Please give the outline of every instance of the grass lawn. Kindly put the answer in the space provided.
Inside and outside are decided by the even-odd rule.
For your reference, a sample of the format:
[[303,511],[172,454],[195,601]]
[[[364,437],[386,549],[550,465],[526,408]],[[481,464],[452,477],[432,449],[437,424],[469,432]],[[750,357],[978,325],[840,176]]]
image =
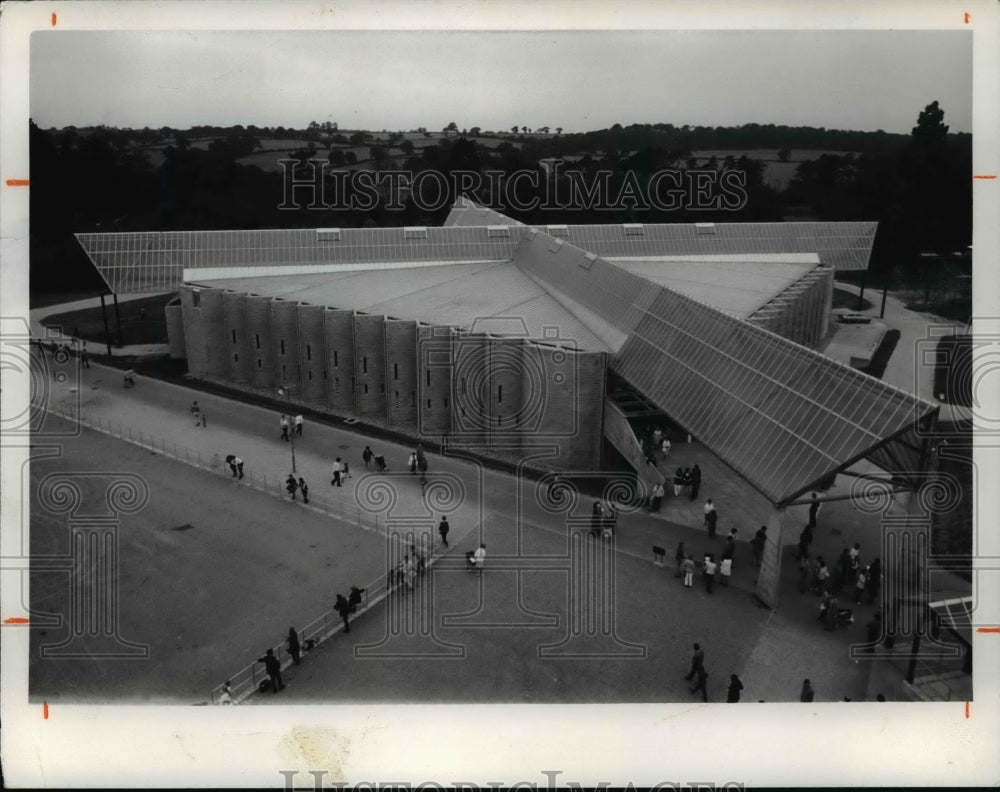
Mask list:
[[845,290],[841,289],[835,287],[833,291],[832,308],[847,308],[853,311],[863,310],[867,310],[872,307],[872,303],[866,299],[862,299],[859,307],[859,300],[857,295]]
[[[164,343],[168,342],[164,306],[177,295],[172,293],[118,303],[121,323],[122,344],[145,344]],[[61,327],[64,333],[95,343],[104,343],[104,324],[100,305],[92,308],[51,315],[41,321],[47,327]],[[113,301],[106,297],[108,325],[113,343],[117,336],[117,326]]]

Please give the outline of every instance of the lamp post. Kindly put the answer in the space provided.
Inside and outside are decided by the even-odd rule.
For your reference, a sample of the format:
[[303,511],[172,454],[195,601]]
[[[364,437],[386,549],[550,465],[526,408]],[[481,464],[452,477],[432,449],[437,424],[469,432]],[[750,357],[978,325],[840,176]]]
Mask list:
[[288,413],[285,415],[288,422],[288,432],[291,444],[292,470],[292,474],[296,473],[296,466],[293,419],[291,412],[291,393],[294,388],[292,385],[284,384],[277,389],[278,395],[285,396],[288,404]]

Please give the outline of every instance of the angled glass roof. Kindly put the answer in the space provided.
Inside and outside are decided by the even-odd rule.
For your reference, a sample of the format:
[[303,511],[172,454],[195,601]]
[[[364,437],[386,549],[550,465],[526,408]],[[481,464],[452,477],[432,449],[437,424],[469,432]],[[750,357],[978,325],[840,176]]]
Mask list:
[[528,230],[514,262],[542,284],[616,350],[611,367],[778,506],[789,502],[823,479],[867,456],[896,474],[919,469],[912,455],[921,453],[920,442],[912,430],[921,421],[934,420],[938,407],[766,330],[653,283],[545,233]]
[[[607,259],[639,257],[733,255],[739,260],[739,256],[772,253],[817,253],[822,263],[840,270],[867,270],[878,222],[866,222],[710,223],[583,225],[552,226],[548,231],[580,248]],[[467,198],[460,198],[446,220],[446,226],[484,225],[516,222],[493,210],[479,206]]]
[[77,239],[114,293],[132,293],[172,290],[181,283],[184,269],[326,266],[370,264],[439,261],[501,261],[510,259],[519,236],[520,228],[511,228],[505,236],[492,235],[486,227],[445,228],[437,227],[419,228],[303,229],[76,234]]

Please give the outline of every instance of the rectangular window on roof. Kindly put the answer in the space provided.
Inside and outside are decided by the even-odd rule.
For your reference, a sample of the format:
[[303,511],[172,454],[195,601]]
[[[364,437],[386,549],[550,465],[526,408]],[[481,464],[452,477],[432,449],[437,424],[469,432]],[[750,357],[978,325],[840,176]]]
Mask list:
[[367,357],[363,357],[363,373],[367,373]]
[[404,239],[427,239],[427,227],[404,227]]
[[579,266],[585,270],[589,270],[597,257],[595,254],[589,252],[584,254],[584,255],[580,262]]
[[695,226],[697,235],[716,235],[715,223],[696,223]]
[[399,379],[398,374],[398,364],[394,362],[393,366],[394,374],[394,379],[397,380]]
[[285,353],[285,342],[282,338],[279,342],[280,344],[280,352],[283,356]]
[[326,228],[322,229],[316,229],[316,242],[333,242],[340,241],[341,237],[341,232],[340,228]]
[[260,349],[260,338],[259,334],[255,334],[255,347],[256,349]]
[[339,367],[338,356],[338,352],[335,350],[333,354],[333,360],[334,366],[335,368]]
[[568,237],[568,225],[550,225],[546,227],[551,236],[560,237]]
[[550,253],[554,253],[558,252],[563,245],[562,240],[558,239],[554,239],[548,249]]
[[426,384],[429,388],[431,384],[430,371],[429,368],[426,372]]
[[232,343],[235,344],[237,343],[236,329],[231,331],[232,335]]
[[487,229],[489,238],[498,238],[509,237],[509,227],[500,225],[502,226],[488,226]]
[[626,236],[640,236],[644,235],[644,229],[643,224],[634,223],[622,224],[623,231]]

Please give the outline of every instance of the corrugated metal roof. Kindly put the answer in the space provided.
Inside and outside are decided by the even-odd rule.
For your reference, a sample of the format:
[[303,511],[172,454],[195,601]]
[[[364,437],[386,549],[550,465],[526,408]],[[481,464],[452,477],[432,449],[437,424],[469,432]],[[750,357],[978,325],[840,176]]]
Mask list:
[[502,225],[507,226],[522,226],[522,223],[499,212],[477,204],[463,196],[459,196],[450,211],[444,223],[445,227]]
[[770,332],[639,277],[599,257],[589,262],[583,251],[568,243],[556,248],[553,236],[538,232],[523,239],[516,260],[565,305],[572,300],[600,319],[601,325],[592,329],[626,337],[611,361],[613,369],[702,442],[775,504],[786,503],[825,477],[870,454],[894,472],[912,470],[909,456],[899,461],[888,450],[896,442],[909,453],[911,442],[901,440],[917,422],[934,418],[938,407]]

